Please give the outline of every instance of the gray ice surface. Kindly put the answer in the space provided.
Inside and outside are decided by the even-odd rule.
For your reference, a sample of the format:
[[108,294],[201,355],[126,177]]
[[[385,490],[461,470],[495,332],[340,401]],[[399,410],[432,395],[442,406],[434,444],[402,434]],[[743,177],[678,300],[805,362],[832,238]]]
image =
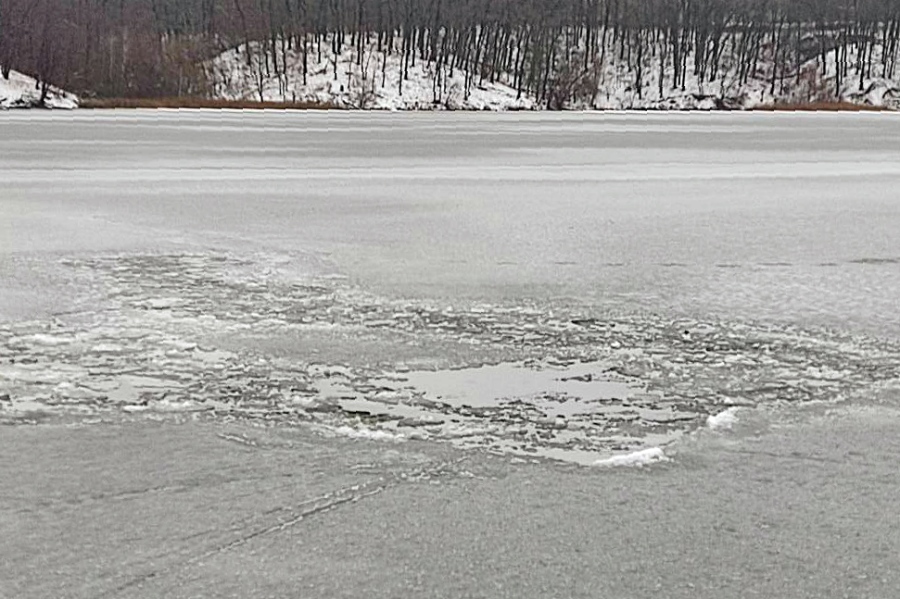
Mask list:
[[13,282],[0,301],[0,316],[44,309],[61,300],[8,262],[16,256],[46,252],[157,249],[176,245],[295,253],[298,268],[333,270],[383,294],[480,299],[577,297],[587,302],[793,321],[812,321],[897,334],[900,322],[894,303],[900,289],[897,191],[900,181],[900,119],[894,115],[718,114],[333,114],[144,111],[59,114],[6,114],[0,122],[0,247],[4,280]]
[[682,445],[674,461],[643,470],[566,468],[446,452],[439,446],[322,439],[293,428],[201,423],[10,427],[0,435],[0,478],[17,483],[0,491],[0,588],[4,597],[95,599],[330,597],[387,598],[404,597],[700,599],[894,597],[900,582],[896,559],[900,528],[896,515],[896,465],[900,455],[900,416],[895,409],[815,411],[790,422],[745,421],[743,430],[727,435],[707,434]]
[[[409,114],[81,111],[70,114],[36,112],[0,114],[0,475],[0,539],[0,596],[512,596],[613,596],[617,597],[886,596],[898,583],[887,565],[900,541],[886,507],[899,490],[894,479],[900,364],[900,118],[885,114]],[[659,445],[670,459],[643,469],[585,468],[599,458]],[[709,430],[707,420],[727,410],[731,427]]]

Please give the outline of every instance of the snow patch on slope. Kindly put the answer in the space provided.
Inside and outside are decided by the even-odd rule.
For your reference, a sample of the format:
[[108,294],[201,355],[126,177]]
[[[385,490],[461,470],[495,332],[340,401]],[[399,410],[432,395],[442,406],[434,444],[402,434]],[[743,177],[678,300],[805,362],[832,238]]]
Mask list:
[[[900,74],[891,78],[878,75],[879,67],[873,69],[873,76],[863,78],[861,83],[855,68],[858,58],[858,48],[850,45],[845,59],[850,71],[838,82],[838,64],[836,51],[827,52],[824,70],[815,58],[802,63],[799,68],[775,71],[775,62],[771,56],[758,62],[755,69],[742,78],[739,64],[732,62],[725,51],[718,72],[700,77],[695,63],[696,53],[685,56],[683,85],[674,85],[674,66],[669,59],[664,64],[660,54],[647,54],[642,61],[641,77],[620,58],[615,47],[608,47],[600,67],[598,93],[592,105],[577,105],[572,108],[678,110],[747,109],[778,104],[797,104],[838,101],[900,110]],[[873,64],[882,65],[883,45],[876,43],[869,48]]]
[[[8,80],[0,76],[0,109],[40,107],[41,87],[36,80],[31,77],[15,71],[11,71]],[[47,108],[73,109],[78,107],[78,100],[76,96],[52,86],[43,105]]]

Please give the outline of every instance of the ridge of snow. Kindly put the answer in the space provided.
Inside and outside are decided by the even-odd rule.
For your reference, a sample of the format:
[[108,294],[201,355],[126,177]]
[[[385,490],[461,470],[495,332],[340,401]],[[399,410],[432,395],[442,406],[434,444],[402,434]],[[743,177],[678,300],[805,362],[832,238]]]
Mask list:
[[[8,80],[0,76],[0,109],[40,107],[41,92],[39,84],[34,78],[15,71],[10,71]],[[78,101],[77,97],[56,87],[51,87],[44,104],[45,108],[68,109],[78,108]]]

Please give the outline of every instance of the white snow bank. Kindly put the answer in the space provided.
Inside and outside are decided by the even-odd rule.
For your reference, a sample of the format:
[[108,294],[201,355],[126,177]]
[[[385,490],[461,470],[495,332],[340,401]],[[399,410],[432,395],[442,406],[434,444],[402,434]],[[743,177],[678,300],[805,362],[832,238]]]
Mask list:
[[714,430],[720,430],[731,429],[737,421],[737,413],[740,408],[736,407],[731,407],[717,414],[709,416],[706,421],[707,427]]
[[[26,75],[11,70],[8,80],[0,76],[0,109],[38,107],[40,103],[41,92],[40,87],[36,80]],[[76,96],[51,86],[44,104],[46,108],[73,109],[78,107],[78,100]]]
[[603,467],[641,467],[660,462],[670,461],[661,448],[654,447],[627,454],[614,456],[608,458],[595,461],[593,465]]

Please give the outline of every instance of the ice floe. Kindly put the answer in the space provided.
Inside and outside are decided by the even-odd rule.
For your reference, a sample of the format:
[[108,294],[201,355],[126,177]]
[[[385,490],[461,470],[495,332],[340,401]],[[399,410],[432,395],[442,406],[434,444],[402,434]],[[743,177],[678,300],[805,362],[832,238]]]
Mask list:
[[603,467],[642,467],[661,462],[671,461],[669,457],[665,455],[664,451],[658,447],[652,447],[626,454],[613,456],[595,461],[593,465]]
[[340,426],[329,430],[335,434],[352,438],[364,439],[380,441],[402,441],[406,439],[403,435],[389,433],[385,431],[362,428],[356,428],[349,426]]
[[738,420],[737,414],[740,409],[739,407],[730,407],[716,414],[708,416],[706,420],[707,427],[713,430],[724,430],[731,429]]

